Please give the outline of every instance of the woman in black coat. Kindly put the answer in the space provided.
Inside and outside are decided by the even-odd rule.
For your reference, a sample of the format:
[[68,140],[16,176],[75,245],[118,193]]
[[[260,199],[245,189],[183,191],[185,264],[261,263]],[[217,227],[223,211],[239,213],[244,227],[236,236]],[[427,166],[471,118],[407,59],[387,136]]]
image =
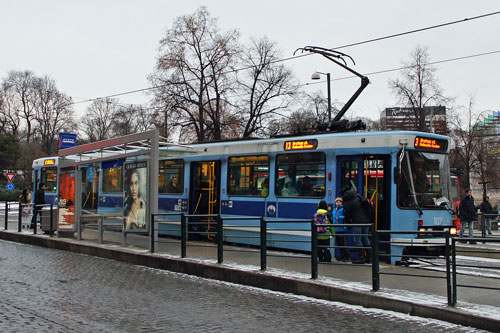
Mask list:
[[[349,224],[370,224],[370,218],[366,216],[361,206],[361,199],[358,194],[351,190],[347,190],[342,193],[344,212],[344,223]],[[353,227],[353,242],[356,247],[370,247],[370,241],[367,235],[369,227]],[[358,259],[351,261],[355,264],[369,263],[371,261],[370,256],[371,251],[366,249],[366,255],[364,249],[359,248],[357,249]]]

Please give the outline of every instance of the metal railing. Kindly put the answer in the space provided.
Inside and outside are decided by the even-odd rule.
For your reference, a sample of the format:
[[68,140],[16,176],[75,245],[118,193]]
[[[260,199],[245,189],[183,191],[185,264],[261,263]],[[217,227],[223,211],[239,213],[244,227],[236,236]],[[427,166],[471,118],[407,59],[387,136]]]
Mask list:
[[[344,228],[372,228],[372,224],[315,224],[313,220],[311,223],[312,240],[311,245],[311,275],[313,279],[318,279],[318,263],[326,265],[351,265],[343,262],[320,262],[319,260],[318,249],[325,248],[329,250],[334,249],[335,254],[336,249],[359,250],[357,249],[366,250],[371,250],[373,254],[373,244],[371,244],[371,247],[354,245],[348,246],[346,242],[344,246],[336,245],[338,244],[327,246],[318,246],[318,235],[321,235],[318,232],[318,228],[322,227],[335,228],[343,227]],[[347,234],[345,234],[345,238],[355,236],[361,237],[365,236],[367,237],[373,235],[370,233],[365,234],[361,233],[355,233],[351,232]],[[357,266],[360,267],[369,267],[367,266]],[[373,258],[370,258],[370,261],[373,261]],[[332,235],[334,237],[336,236]]]
[[[192,215],[181,213],[160,213],[156,214],[152,214],[153,228],[151,235],[151,252],[155,252],[159,243],[180,243],[175,241],[161,240],[158,236],[160,225],[178,226],[177,227],[168,229],[168,233],[179,233],[181,251],[181,258],[187,257],[187,247],[211,247],[217,249],[217,262],[222,263],[224,259],[224,251],[241,252],[248,252],[255,253],[256,251],[242,249],[228,248],[224,249],[224,239],[259,239],[260,257],[260,262],[261,270],[267,270],[267,257],[292,257],[291,255],[273,254],[268,254],[268,232],[305,231],[310,232],[310,229],[284,228],[280,228],[275,225],[286,223],[308,223],[303,220],[274,220],[268,221],[261,217],[222,217],[218,214]],[[188,243],[189,235],[198,236],[204,236],[208,239],[211,237],[215,237],[216,246],[206,245],[202,244]],[[225,230],[229,229],[238,230],[244,228],[254,228],[257,235],[244,235],[226,234]],[[228,221],[250,221],[252,220],[259,220],[259,225],[251,224],[247,225],[237,224],[224,225]],[[298,242],[309,243],[308,240],[273,239],[272,241],[284,243],[291,242]],[[206,231],[209,224],[215,224],[215,231]],[[163,218],[162,220],[158,217],[176,217],[175,221]],[[196,219],[215,219],[215,221],[200,221]],[[296,256],[295,254],[294,258],[309,258],[309,256]],[[268,228],[268,224],[272,224],[274,228]]]
[[[380,272],[379,268],[374,269],[373,282],[372,290],[378,291],[380,287],[380,275],[390,275],[404,277],[416,277],[421,278],[444,279],[446,280],[446,285],[448,304],[452,306],[452,291],[451,268],[450,254],[452,253],[450,249],[450,235],[448,231],[401,231],[379,230],[373,233],[376,236],[372,243],[377,244],[377,249],[374,253],[375,258],[374,263],[379,264],[381,258],[387,258],[400,257],[402,255],[385,252],[381,253],[377,250],[380,245],[393,245],[400,246],[402,241],[384,240],[380,240],[380,236],[387,235],[409,235],[440,237],[444,238],[445,251],[444,256],[438,255],[430,255],[404,254],[405,259],[423,260],[428,262],[429,260],[436,259],[445,260],[445,264],[433,264],[435,267],[440,266],[445,266],[445,276],[441,276],[420,274],[385,272]],[[379,257],[377,261],[376,255]]]
[[486,238],[491,237],[487,235],[486,224],[486,219],[490,220],[490,229],[496,222],[498,231],[500,224],[498,220],[494,221],[495,218],[499,217],[499,214],[486,214],[481,212],[477,214],[478,220],[479,226],[480,224],[481,234],[481,238]]
[[[318,264],[333,265],[349,265],[353,267],[371,267],[367,265],[352,265],[341,262],[318,262],[318,249],[325,248],[329,249],[368,250],[371,263],[372,291],[380,290],[381,276],[388,275],[443,280],[446,287],[447,304],[454,307],[457,303],[458,288],[474,288],[500,291],[500,288],[494,286],[465,284],[459,282],[460,269],[469,268],[489,269],[498,270],[500,266],[457,263],[457,253],[499,253],[499,251],[466,247],[456,242],[470,241],[486,243],[500,243],[500,238],[462,238],[452,237],[448,231],[408,231],[374,230],[370,224],[319,224],[302,220],[268,220],[262,217],[223,217],[218,214],[197,215],[180,213],[160,213],[151,215],[152,227],[150,234],[150,252],[157,252],[159,243],[173,243],[180,246],[180,257],[187,258],[187,247],[203,247],[216,249],[218,263],[224,263],[224,251],[260,253],[260,270],[267,270],[267,257],[287,257],[309,259],[311,263],[311,279],[318,279]],[[444,246],[444,254],[437,255],[395,254],[389,251],[380,251],[381,248],[389,248],[393,246],[404,246],[401,240],[390,239],[396,235],[410,235],[413,240],[423,237],[440,240]],[[332,228],[345,227],[350,231],[345,237],[362,236],[370,237],[370,246],[342,245],[318,246],[318,228],[327,226]],[[392,258],[402,256],[407,259],[423,262],[437,269],[432,274],[380,271],[380,261],[391,261]],[[282,243],[306,243],[311,245],[310,252],[303,250],[300,255],[295,254],[269,253],[270,244],[277,244],[282,248]],[[242,239],[252,240],[253,244],[258,244],[259,250],[240,249],[228,246],[227,239],[232,239],[237,245]],[[293,239],[282,237],[291,231],[305,232],[306,237]],[[159,238],[160,225],[169,225],[168,233],[169,238]],[[365,228],[370,227],[369,233],[353,234],[353,228]],[[8,225],[9,206],[13,203],[6,203],[5,213],[6,229]],[[208,240],[216,243],[214,245],[195,242],[200,236],[202,240]],[[237,221],[252,221],[258,220],[259,223],[238,224]],[[293,227],[294,224],[309,225],[307,228]],[[20,219],[22,206],[29,206],[33,204],[19,206],[19,221]],[[51,207],[51,222],[53,215],[52,205],[46,204]],[[244,230],[249,234],[237,233]],[[22,230],[19,222],[18,231]],[[49,231],[53,232],[52,224]],[[100,222],[102,233],[102,218]],[[102,236],[98,239],[103,242]],[[286,227],[280,226],[287,223]]]
[[[83,239],[81,233],[82,229],[85,228],[97,230],[97,242],[100,244],[104,244],[104,231],[109,230],[115,231],[119,230],[122,234],[121,239],[121,244],[126,247],[126,234],[123,229],[124,224],[123,222],[124,218],[122,214],[110,213],[100,213],[88,212],[81,216],[80,223],[80,229],[78,236],[79,240]],[[120,223],[107,223],[104,221],[120,221]]]
[[[17,212],[17,231],[20,232],[22,231],[22,218],[24,209],[28,209],[34,212],[35,214],[35,210],[38,210],[37,215],[40,219],[40,224],[42,227],[43,218],[42,214],[43,208],[48,207],[50,208],[49,234],[52,238],[55,230],[53,222],[54,218],[53,208],[53,204],[39,204],[37,205],[33,203],[21,204],[16,201],[4,201],[4,230],[8,230],[9,219],[9,215],[14,215],[13,212]],[[38,224],[36,220],[34,224],[30,220],[30,227],[33,226],[33,233],[37,235],[38,229],[37,231]],[[12,208],[12,206],[17,206],[17,210]],[[11,209],[8,208],[11,207]]]
[[[261,270],[267,270],[267,257],[271,256],[278,257],[290,257],[282,254],[268,254],[268,235],[269,231],[277,233],[291,231],[304,231],[311,232],[311,240],[273,239],[272,242],[300,242],[311,243],[311,250],[310,255],[292,256],[296,258],[311,258],[311,279],[318,279],[318,264],[331,265],[349,265],[353,267],[371,267],[372,272],[372,290],[377,292],[380,288],[381,276],[388,275],[403,277],[413,277],[429,279],[443,279],[445,286],[448,305],[455,306],[457,297],[457,287],[478,288],[496,290],[500,290],[500,288],[468,285],[458,283],[457,277],[459,273],[456,267],[476,267],[498,269],[494,266],[471,266],[456,264],[456,255],[457,251],[456,242],[464,239],[453,238],[448,231],[406,231],[374,230],[370,224],[318,224],[310,223],[310,228],[305,229],[289,228],[280,228],[276,226],[285,223],[308,223],[303,220],[269,220],[259,217],[260,223],[260,236],[230,236],[245,238],[260,238],[260,262]],[[380,272],[380,260],[385,261],[394,257],[401,257],[401,254],[393,254],[389,252],[379,252],[380,247],[394,246],[402,246],[401,241],[383,240],[392,235],[412,235],[412,240],[416,236],[430,237],[432,239],[441,238],[444,246],[444,254],[438,255],[418,255],[404,254],[404,259],[417,260],[428,262],[435,260],[445,261],[442,263],[431,263],[436,268],[444,268],[443,275],[435,275],[441,273],[432,270],[433,274],[389,272]],[[348,233],[345,237],[362,236],[370,236],[370,246],[340,245],[318,246],[318,227],[332,227],[363,228],[370,227],[370,231],[366,233]],[[343,248],[350,250],[370,250],[370,257],[371,265],[352,265],[340,262],[318,262],[318,252],[320,248],[334,249]],[[223,262],[224,241],[224,221],[229,220],[254,220],[258,218],[236,217],[222,217],[218,215],[209,217],[216,218],[218,228],[212,233],[202,233],[216,236],[218,259],[219,264]],[[182,216],[194,218],[208,217],[195,215],[171,214],[181,216],[180,224],[186,227],[181,228],[182,252],[182,257],[186,256],[185,248],[186,236],[192,232],[186,231],[188,223],[183,220]],[[467,238],[467,240],[490,242],[500,242],[500,239]],[[257,225],[231,225],[230,228],[245,227],[252,227],[257,229]],[[473,252],[487,253],[493,251],[485,251],[473,250]],[[269,228],[267,224],[272,224],[274,228]],[[246,250],[231,250],[244,252]]]
[[500,243],[500,238],[451,238],[451,250],[452,290],[451,292],[452,296],[451,305],[450,302],[447,304],[454,306],[457,304],[457,298],[458,292],[457,287],[480,289],[484,289],[491,290],[500,291],[500,288],[488,286],[480,285],[463,284],[459,283],[458,278],[458,268],[474,268],[487,269],[500,270],[500,266],[486,265],[476,265],[478,264],[471,265],[457,264],[456,259],[458,253],[465,253],[469,254],[472,253],[479,254],[494,253],[498,253],[498,251],[494,251],[475,248],[470,249],[466,248],[462,249],[457,249],[457,242],[463,242],[464,240],[487,243],[487,242],[494,243]]

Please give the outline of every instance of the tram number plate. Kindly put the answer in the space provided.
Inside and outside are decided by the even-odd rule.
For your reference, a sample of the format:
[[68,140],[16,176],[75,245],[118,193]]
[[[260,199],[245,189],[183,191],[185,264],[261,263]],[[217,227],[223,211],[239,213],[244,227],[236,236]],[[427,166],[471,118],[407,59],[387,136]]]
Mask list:
[[443,218],[441,217],[434,217],[434,225],[441,225],[442,223]]

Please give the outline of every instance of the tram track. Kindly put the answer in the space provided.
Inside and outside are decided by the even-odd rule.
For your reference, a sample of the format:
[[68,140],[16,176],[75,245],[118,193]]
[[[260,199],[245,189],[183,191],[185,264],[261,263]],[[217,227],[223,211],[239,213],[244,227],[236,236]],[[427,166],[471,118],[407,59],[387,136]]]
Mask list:
[[[457,270],[457,274],[471,276],[495,279],[500,279],[500,259],[494,259],[481,257],[457,256],[456,258]],[[444,258],[442,259],[413,259],[410,263],[409,267],[424,270],[442,272],[446,272],[446,263]]]

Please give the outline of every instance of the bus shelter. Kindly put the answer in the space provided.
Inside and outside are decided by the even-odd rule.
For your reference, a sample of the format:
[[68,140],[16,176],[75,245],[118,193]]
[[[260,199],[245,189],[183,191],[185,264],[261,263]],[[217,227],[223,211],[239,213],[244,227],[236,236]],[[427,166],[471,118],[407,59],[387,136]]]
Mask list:
[[174,156],[183,156],[197,153],[194,147],[166,142],[155,129],[150,131],[110,139],[77,146],[60,150],[58,154],[59,160],[58,174],[57,221],[58,236],[77,233],[77,239],[81,240],[83,228],[94,226],[98,227],[101,235],[103,226],[110,230],[122,231],[122,245],[126,245],[126,237],[128,233],[151,234],[151,214],[158,213],[159,160]]

